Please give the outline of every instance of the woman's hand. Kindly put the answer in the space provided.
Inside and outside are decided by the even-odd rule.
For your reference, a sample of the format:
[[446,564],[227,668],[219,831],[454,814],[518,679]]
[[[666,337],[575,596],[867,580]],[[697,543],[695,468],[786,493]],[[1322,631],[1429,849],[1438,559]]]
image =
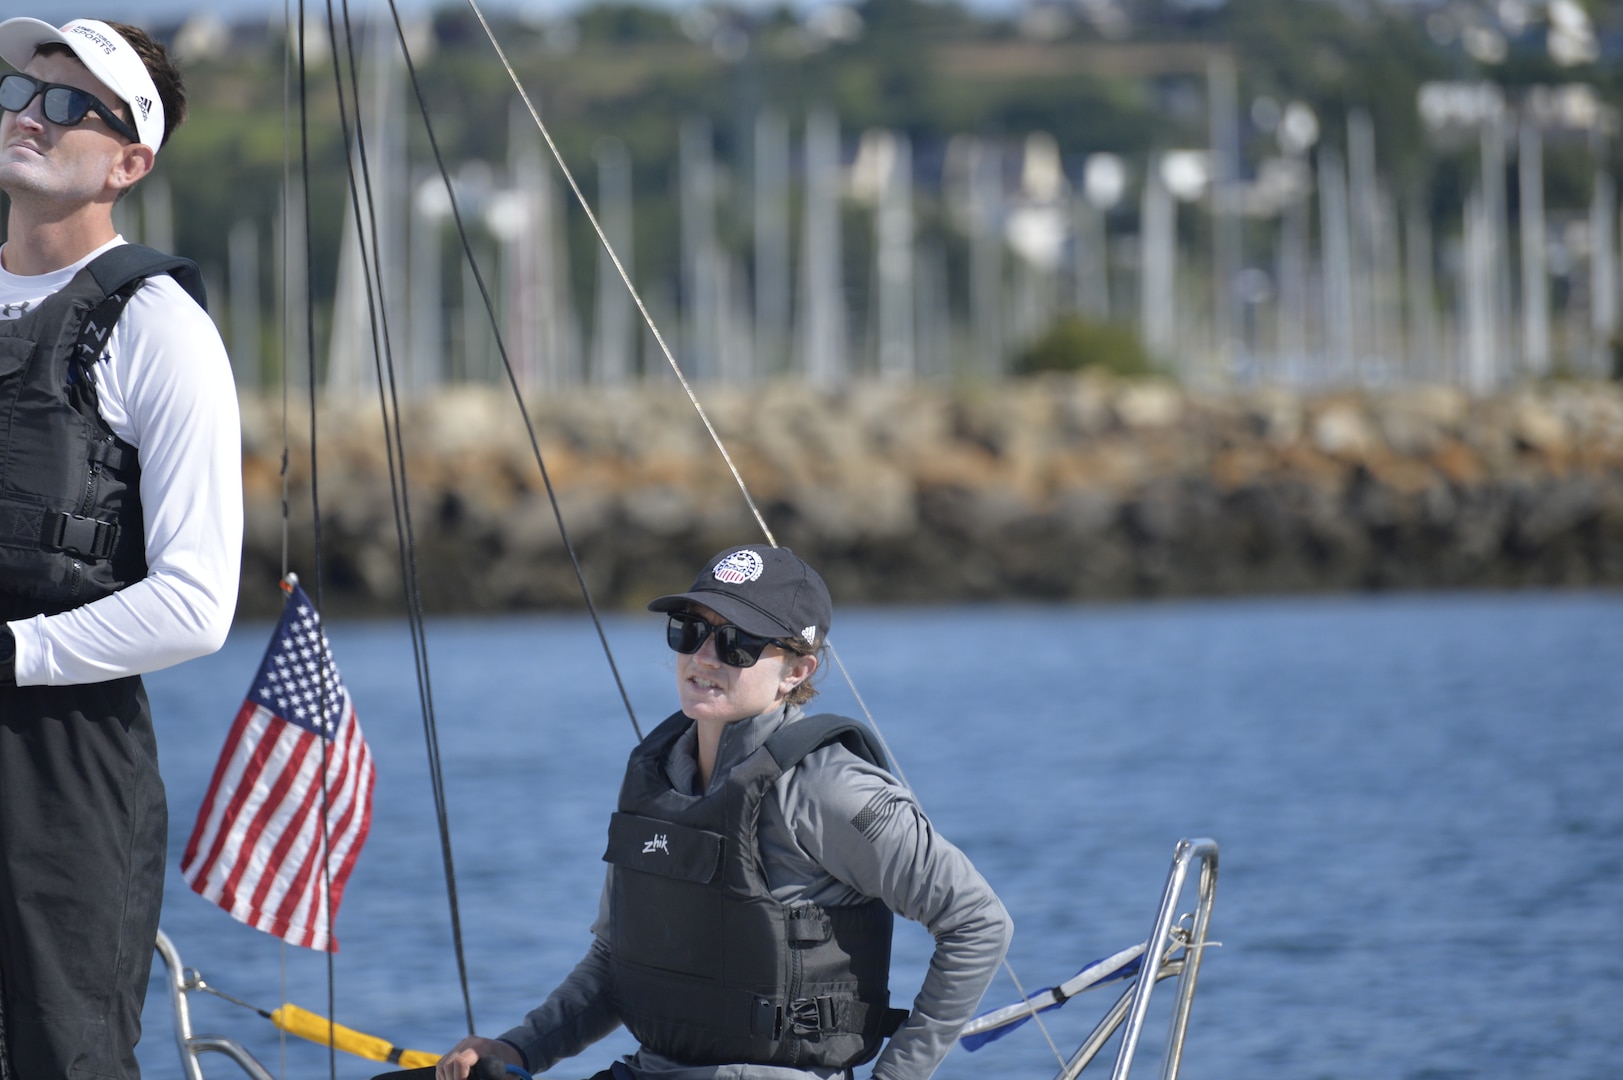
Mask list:
[[523,1067],[524,1063],[515,1049],[510,1044],[476,1036],[469,1036],[461,1041],[441,1058],[436,1067],[435,1080],[467,1080],[479,1059],[486,1056],[494,1056],[508,1064]]

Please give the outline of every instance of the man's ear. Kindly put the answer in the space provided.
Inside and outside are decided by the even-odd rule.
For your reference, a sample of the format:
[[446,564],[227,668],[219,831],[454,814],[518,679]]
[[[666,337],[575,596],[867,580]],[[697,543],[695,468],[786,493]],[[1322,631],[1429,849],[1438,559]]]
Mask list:
[[121,191],[132,187],[152,171],[155,164],[155,151],[149,146],[137,143],[127,145],[123,147],[109,174],[109,183],[117,190]]

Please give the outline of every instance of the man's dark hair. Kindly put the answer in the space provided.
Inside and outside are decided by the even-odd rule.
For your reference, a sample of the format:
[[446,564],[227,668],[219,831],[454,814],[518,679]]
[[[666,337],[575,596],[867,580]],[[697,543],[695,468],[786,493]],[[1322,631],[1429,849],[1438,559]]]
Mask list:
[[164,108],[165,117],[164,144],[168,142],[172,134],[185,119],[187,106],[185,86],[182,74],[164,46],[153,39],[142,29],[125,23],[109,22],[107,24],[124,38],[142,59],[155,85]]
[[[165,125],[161,144],[166,146],[172,134],[185,119],[187,104],[184,82],[181,72],[165,48],[139,27],[124,23],[108,22],[107,24],[128,42],[143,62],[155,86],[164,109]],[[67,45],[53,42],[39,46],[35,55],[77,57]],[[125,120],[133,120],[128,102],[122,102]]]

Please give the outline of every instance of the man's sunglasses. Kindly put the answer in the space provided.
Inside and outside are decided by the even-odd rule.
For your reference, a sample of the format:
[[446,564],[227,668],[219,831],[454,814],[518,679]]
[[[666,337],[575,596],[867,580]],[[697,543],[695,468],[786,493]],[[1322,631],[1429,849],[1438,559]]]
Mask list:
[[109,107],[90,93],[68,85],[43,82],[23,74],[10,73],[0,76],[0,111],[19,112],[30,104],[36,96],[43,94],[43,115],[52,123],[63,126],[76,126],[92,111],[114,131],[136,144],[141,141],[135,130]]
[[714,626],[702,618],[691,614],[678,612],[670,614],[667,630],[667,643],[673,651],[684,654],[695,654],[713,633],[715,637],[717,657],[726,665],[739,668],[747,668],[757,663],[763,650],[769,646],[782,644],[778,639],[751,634],[732,624]]

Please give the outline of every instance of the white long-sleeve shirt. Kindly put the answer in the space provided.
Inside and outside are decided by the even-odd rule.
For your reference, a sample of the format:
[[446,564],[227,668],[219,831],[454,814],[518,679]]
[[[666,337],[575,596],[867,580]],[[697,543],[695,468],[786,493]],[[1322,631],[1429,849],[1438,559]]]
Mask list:
[[[230,626],[237,598],[243,527],[240,418],[234,382],[224,345],[209,315],[169,275],[154,275],[135,293],[115,327],[96,373],[100,413],[115,434],[138,450],[148,576],[113,594],[70,611],[8,623],[16,639],[16,682],[20,685],[86,684],[157,670],[219,649]],[[0,269],[0,319],[15,319],[67,284],[93,257],[125,241],[120,237],[70,266],[45,275],[19,276]]]

